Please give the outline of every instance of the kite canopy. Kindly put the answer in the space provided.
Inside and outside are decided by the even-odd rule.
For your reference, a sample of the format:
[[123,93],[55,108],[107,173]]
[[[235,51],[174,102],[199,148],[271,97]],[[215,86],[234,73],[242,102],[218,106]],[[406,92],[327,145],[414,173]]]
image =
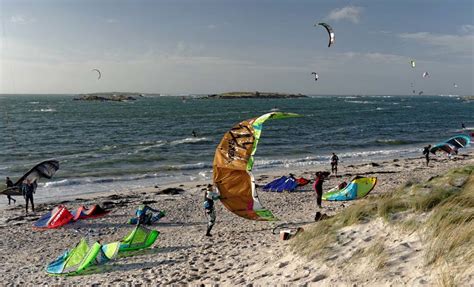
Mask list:
[[456,152],[459,148],[463,148],[470,144],[471,140],[469,136],[467,135],[457,135],[445,141],[437,144],[430,149],[430,152],[434,154],[438,151],[440,150],[444,151],[449,154]]
[[314,75],[315,82],[316,81],[319,79],[319,75],[315,72],[312,72],[312,75]]
[[348,185],[342,188],[336,187],[332,189],[325,193],[322,197],[323,200],[332,201],[342,201],[353,200],[361,198],[366,196],[375,186],[377,182],[377,177],[362,177],[356,176]]
[[34,223],[33,227],[40,229],[51,229],[60,227],[72,221],[74,217],[64,205],[59,205],[53,209],[53,210],[42,216],[39,220]]
[[46,269],[46,273],[57,275],[68,275],[80,273],[82,271],[94,262],[101,248],[101,246],[97,241],[92,244],[88,244],[84,237],[73,249],[65,252],[54,261],[49,264]]
[[98,77],[97,79],[98,81],[101,77],[101,73],[99,69],[93,69],[90,71],[95,71],[98,73]]
[[272,213],[272,212],[262,207],[257,195],[255,187],[254,178],[251,172],[254,161],[253,155],[255,154],[261,134],[263,124],[266,120],[287,118],[300,116],[298,114],[278,112],[270,112],[259,117],[243,121],[236,125],[225,134],[216,150],[213,165],[213,181],[220,193],[221,201],[226,208],[232,212],[244,218],[252,220],[268,221],[277,220]]
[[333,43],[334,45],[335,39],[335,34],[331,26],[325,23],[318,23],[318,25],[320,25],[324,27],[327,31],[329,36],[329,40],[328,47],[330,47]]
[[410,63],[411,67],[414,68],[415,68],[416,64],[414,60],[411,60]]
[[59,168],[59,162],[56,160],[48,160],[40,163],[36,165],[32,168],[19,179],[14,183],[14,186],[1,191],[0,194],[19,196],[22,195],[20,188],[21,184],[26,180],[30,180],[35,186],[41,178],[51,179],[56,172]]
[[135,250],[138,250],[150,247],[156,240],[159,234],[159,232],[155,230],[150,230],[140,226],[136,226],[123,240],[102,245],[97,242],[90,244],[84,238],[72,249],[65,252],[54,261],[48,264],[46,268],[46,272],[53,275],[73,275],[83,273],[86,268],[91,265],[96,265],[103,264],[117,257],[120,252]]
[[84,206],[80,206],[76,211],[71,212],[63,205],[59,205],[53,209],[53,210],[42,216],[39,220],[34,223],[33,228],[42,229],[52,229],[60,227],[69,223],[80,219],[84,219],[93,218],[105,215],[110,211],[105,210],[98,205],[94,205],[89,209]]

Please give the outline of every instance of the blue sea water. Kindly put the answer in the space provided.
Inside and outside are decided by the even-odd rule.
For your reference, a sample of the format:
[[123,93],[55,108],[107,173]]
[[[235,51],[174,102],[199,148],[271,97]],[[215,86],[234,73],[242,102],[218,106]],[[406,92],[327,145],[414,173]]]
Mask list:
[[[59,159],[61,167],[53,180],[41,184],[42,196],[54,196],[65,193],[75,194],[133,188],[175,182],[210,179],[215,149],[225,132],[240,121],[261,115],[277,107],[280,111],[300,113],[303,117],[265,122],[262,138],[256,156],[255,170],[262,171],[272,168],[309,166],[327,163],[331,153],[336,152],[343,162],[360,162],[383,158],[406,157],[420,154],[420,150],[425,144],[438,142],[458,133],[462,122],[469,126],[474,126],[474,103],[462,101],[457,97],[425,96],[321,96],[298,99],[243,99],[225,100],[172,97],[146,97],[127,102],[96,102],[74,101],[72,95],[0,95],[0,178],[7,176],[16,179],[36,163],[46,159]],[[193,138],[192,130],[198,134]]]

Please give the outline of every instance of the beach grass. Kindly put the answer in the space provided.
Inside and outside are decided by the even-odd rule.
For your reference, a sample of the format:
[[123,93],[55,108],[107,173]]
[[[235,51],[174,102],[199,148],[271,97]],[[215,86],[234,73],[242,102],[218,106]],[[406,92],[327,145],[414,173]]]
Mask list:
[[[399,228],[402,232],[409,233],[418,232],[424,247],[424,266],[449,266],[450,274],[441,273],[439,281],[442,286],[451,286],[457,277],[463,275],[466,268],[474,264],[474,201],[474,165],[465,167],[454,169],[442,175],[434,177],[425,182],[415,182],[411,181],[391,192],[378,196],[374,196],[358,201],[335,216],[325,221],[315,223],[292,242],[292,247],[297,253],[311,258],[315,258],[338,248],[338,236],[343,228],[349,226],[368,223],[379,218],[383,219],[384,224]],[[382,242],[378,242],[357,251],[353,256],[366,255],[373,256],[378,269],[383,268],[386,259]]]

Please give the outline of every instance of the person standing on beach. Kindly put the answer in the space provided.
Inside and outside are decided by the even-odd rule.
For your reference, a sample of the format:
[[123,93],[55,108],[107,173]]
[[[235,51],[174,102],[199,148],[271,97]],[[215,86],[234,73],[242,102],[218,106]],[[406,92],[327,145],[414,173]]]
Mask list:
[[[14,185],[10,178],[8,177],[6,177],[6,184],[7,188],[13,187]],[[13,198],[9,195],[7,195],[8,201],[8,205],[10,205],[11,201],[13,201],[15,205],[16,203],[16,199]]]
[[214,205],[214,201],[220,198],[219,194],[213,191],[213,187],[210,183],[205,192],[205,196],[204,207],[206,215],[208,219],[208,221],[207,230],[205,235],[209,237],[212,236],[210,232],[215,223],[216,219],[216,214]]
[[315,180],[313,185],[314,191],[315,189],[316,195],[317,211],[315,215],[315,221],[321,219],[322,215],[320,211],[322,208],[322,200],[323,188],[323,184],[325,177],[326,174],[323,172],[316,172],[315,176]]
[[430,165],[429,164],[430,158],[429,152],[430,154],[431,145],[427,145],[429,146],[424,147],[423,151],[423,155],[425,155],[426,162],[426,166]]
[[335,175],[337,178],[337,171],[338,163],[339,159],[337,155],[333,152],[331,158],[331,172],[336,174]]
[[31,202],[31,206],[32,212],[34,212],[34,208],[33,195],[35,192],[35,188],[34,186],[28,178],[25,183],[24,181],[21,188],[24,199],[25,197],[26,205],[26,214],[28,214],[28,206],[29,202]]

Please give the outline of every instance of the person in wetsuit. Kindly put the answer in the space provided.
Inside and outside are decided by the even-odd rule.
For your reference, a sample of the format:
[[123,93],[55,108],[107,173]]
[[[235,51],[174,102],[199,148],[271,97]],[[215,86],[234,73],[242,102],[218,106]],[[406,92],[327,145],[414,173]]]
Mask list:
[[30,201],[31,203],[31,208],[33,213],[35,211],[34,206],[33,195],[35,192],[35,184],[34,184],[28,179],[22,184],[21,188],[23,197],[25,198],[26,204],[26,214],[28,214],[28,207]]
[[205,194],[204,207],[206,216],[208,220],[207,230],[205,235],[210,237],[211,235],[211,231],[215,223],[216,219],[216,213],[214,203],[214,201],[220,198],[220,197],[218,193],[213,191],[213,187],[210,183],[206,188]]
[[[6,184],[7,188],[13,187],[14,185],[14,184],[9,177],[6,177]],[[10,205],[11,201],[13,201],[15,205],[16,201],[17,200],[10,196],[12,195],[7,195],[8,201],[8,205]]]
[[429,146],[424,147],[423,151],[423,155],[425,155],[426,162],[426,166],[430,165],[429,164],[430,158],[429,152],[430,154],[431,145],[427,145]]

